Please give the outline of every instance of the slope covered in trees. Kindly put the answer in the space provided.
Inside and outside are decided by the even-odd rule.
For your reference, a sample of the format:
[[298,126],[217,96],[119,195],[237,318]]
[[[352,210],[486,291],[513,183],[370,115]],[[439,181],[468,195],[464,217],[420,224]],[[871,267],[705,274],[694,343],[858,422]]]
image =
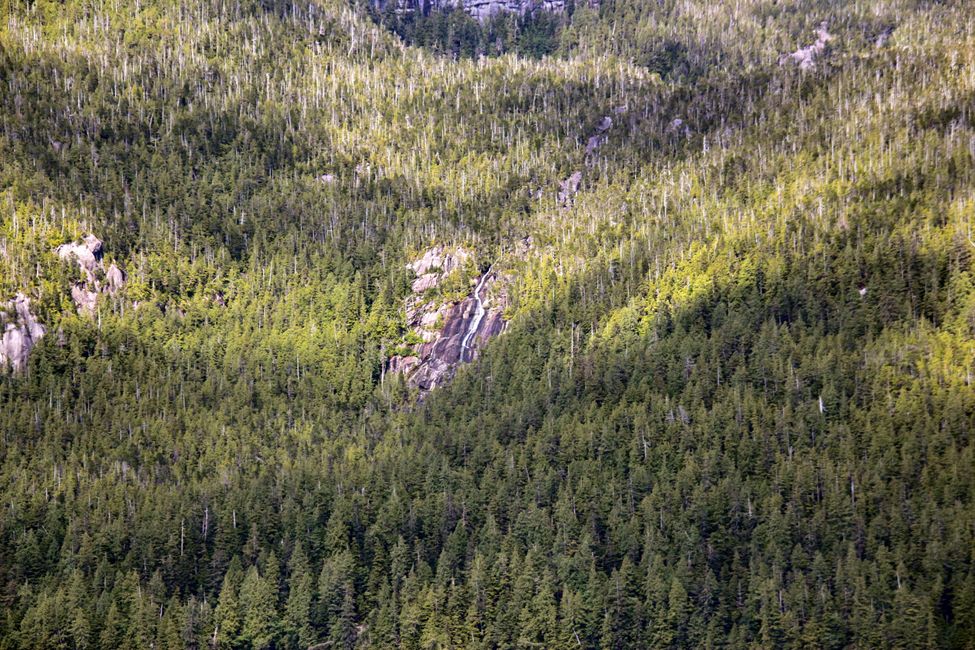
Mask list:
[[[970,648],[975,641],[975,238],[975,22],[966,2],[704,2],[607,2],[559,18],[540,51],[513,49],[488,58],[442,49],[435,39],[407,46],[360,6],[342,1],[0,2],[0,304],[23,292],[47,330],[22,373],[0,375],[0,648],[649,647]],[[401,303],[410,290],[409,260],[433,244],[462,245],[510,281],[509,328],[449,383],[418,401],[402,378],[382,374],[386,359],[409,335]],[[93,232],[128,278],[120,292],[98,296],[94,315],[78,314],[70,294],[80,270],[54,250]],[[818,29],[831,36],[807,67],[787,55],[816,43]],[[578,193],[563,189],[578,172]]]

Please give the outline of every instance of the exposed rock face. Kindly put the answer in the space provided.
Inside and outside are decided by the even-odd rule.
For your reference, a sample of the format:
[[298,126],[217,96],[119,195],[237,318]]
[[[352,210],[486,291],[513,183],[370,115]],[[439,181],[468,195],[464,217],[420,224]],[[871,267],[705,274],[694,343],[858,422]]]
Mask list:
[[0,370],[5,370],[9,365],[15,373],[23,370],[26,366],[29,353],[45,333],[45,329],[36,319],[30,310],[30,301],[24,294],[18,293],[14,299],[6,303],[0,304],[0,325],[3,331],[0,337]]
[[415,356],[394,356],[389,361],[387,371],[391,373],[403,373],[408,375],[420,362],[419,358]]
[[894,27],[887,27],[877,36],[874,42],[875,47],[879,49],[885,47],[888,42],[894,31]]
[[[72,298],[80,314],[94,314],[98,296],[103,293],[115,294],[123,287],[126,279],[125,274],[114,262],[106,270],[103,264],[103,244],[95,235],[88,234],[80,243],[76,242],[60,245],[55,251],[61,259],[76,261],[85,276],[84,280],[73,285],[71,290]],[[104,276],[104,284],[99,277]]]
[[[568,0],[374,0],[376,7],[383,10],[390,6],[399,13],[407,13],[417,11],[463,9],[478,20],[484,20],[498,13],[507,12],[523,15],[538,11],[544,11],[556,13],[564,12],[568,4]],[[599,0],[589,0],[589,5],[593,7],[599,7]]]
[[685,137],[690,137],[691,133],[689,128],[682,118],[675,118],[670,124],[667,131],[672,134],[681,135]]
[[75,259],[82,270],[91,282],[95,281],[94,273],[96,269],[100,267],[103,251],[103,243],[91,234],[84,237],[82,242],[64,244],[56,248],[57,255],[63,259]]
[[86,283],[74,283],[71,289],[71,293],[72,299],[79,313],[88,314],[94,314],[97,303],[98,292],[87,290]]
[[586,149],[586,155],[593,155],[607,140],[606,135],[595,135],[588,138]]
[[[593,135],[589,137],[586,147],[586,155],[590,156],[598,151],[600,147],[608,141],[608,132],[613,126],[614,122],[612,116],[604,116],[595,129]],[[626,109],[625,107],[618,107],[613,111],[618,115],[624,113]]]
[[785,55],[779,60],[780,66],[790,62],[797,64],[800,70],[806,71],[815,70],[818,61],[825,52],[828,42],[833,40],[833,36],[827,31],[825,23],[816,30],[817,41],[811,45],[801,48],[794,52]]
[[408,265],[418,277],[413,283],[411,288],[414,294],[420,294],[437,286],[443,278],[456,269],[462,267],[470,257],[469,252],[461,248],[447,250],[442,247],[436,247],[429,250],[418,260]]
[[125,275],[123,271],[113,263],[112,263],[106,272],[106,279],[108,283],[107,290],[113,294],[120,290],[123,286],[125,281]]
[[496,279],[492,276],[486,275],[478,280],[478,286],[473,293],[462,301],[449,306],[443,311],[437,311],[443,322],[442,328],[426,341],[418,346],[416,370],[409,376],[410,382],[424,390],[431,390],[451,377],[458,364],[473,361],[490,338],[502,332],[505,326],[501,308],[489,307],[487,297],[488,285]]
[[[67,243],[56,248],[55,253],[62,259],[76,262],[85,279],[74,283],[71,288],[72,299],[80,314],[94,314],[99,295],[104,293],[115,294],[125,285],[125,274],[114,262],[106,269],[103,263],[103,244],[96,236],[88,234],[79,242]],[[10,366],[16,373],[26,368],[28,357],[32,349],[45,334],[45,329],[31,312],[29,299],[22,293],[18,293],[10,302],[0,303],[0,372]],[[63,338],[63,333],[59,331],[59,338]]]
[[[592,167],[597,161],[597,155],[602,147],[609,141],[609,133],[615,124],[612,116],[607,115],[602,117],[587,140],[585,149],[587,166]],[[558,197],[559,204],[563,207],[569,207],[572,203],[573,197],[578,192],[583,176],[582,171],[576,171],[567,178],[560,182]],[[627,106],[623,105],[613,109],[613,113],[617,115],[623,115],[628,111]]]
[[434,300],[426,300],[422,294],[429,289],[437,287],[446,276],[464,264],[471,254],[463,249],[447,249],[436,247],[408,266],[419,276],[413,283],[413,294],[407,300],[406,309],[408,325],[421,342],[415,346],[411,355],[391,357],[386,371],[406,375],[410,384],[418,387],[423,391],[429,391],[448,380],[459,364],[472,361],[490,338],[503,332],[506,325],[502,314],[506,299],[502,292],[492,290],[497,281],[497,274],[490,270],[477,279],[477,284],[469,295],[459,302],[440,303]]
[[560,182],[560,189],[558,195],[559,203],[565,207],[571,204],[571,200],[578,191],[582,178],[582,172],[576,171],[568,178]]
[[462,6],[466,11],[479,20],[483,20],[501,12],[509,12],[523,14],[538,10],[554,12],[562,12],[565,8],[565,0],[560,0],[461,0],[458,4]]

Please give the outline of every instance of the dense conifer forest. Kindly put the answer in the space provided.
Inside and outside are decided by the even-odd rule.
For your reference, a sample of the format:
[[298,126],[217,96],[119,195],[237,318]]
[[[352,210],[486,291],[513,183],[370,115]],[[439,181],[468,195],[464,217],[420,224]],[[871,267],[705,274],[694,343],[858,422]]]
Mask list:
[[[0,0],[0,312],[12,332],[19,293],[45,331],[21,368],[0,368],[0,649],[185,648],[975,648],[975,12],[968,0],[610,0],[570,3],[566,11],[474,19],[462,11],[406,14],[351,0]],[[415,278],[407,265],[433,246],[464,247],[472,258],[442,299],[470,293],[467,281],[488,270],[505,279],[507,328],[435,391],[422,392],[389,364],[412,340],[403,307]],[[90,234],[100,240],[99,260],[88,269],[61,252]]]

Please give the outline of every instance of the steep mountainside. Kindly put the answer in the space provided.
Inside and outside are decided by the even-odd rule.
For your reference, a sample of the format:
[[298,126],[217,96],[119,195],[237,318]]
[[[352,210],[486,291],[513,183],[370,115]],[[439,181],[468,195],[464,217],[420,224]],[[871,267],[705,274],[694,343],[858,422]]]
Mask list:
[[442,11],[454,9],[461,9],[478,19],[483,20],[504,12],[508,12],[523,15],[537,11],[562,12],[566,9],[567,0],[376,0],[376,7],[382,11],[407,12],[417,12]]
[[972,648],[975,640],[975,18],[968,2],[609,0],[475,17],[463,11],[406,11],[346,0],[0,1],[0,648]]

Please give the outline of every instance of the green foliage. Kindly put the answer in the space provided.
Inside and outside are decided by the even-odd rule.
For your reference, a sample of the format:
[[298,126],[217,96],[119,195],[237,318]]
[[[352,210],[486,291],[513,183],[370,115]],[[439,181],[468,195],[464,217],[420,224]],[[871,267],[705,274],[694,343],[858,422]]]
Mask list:
[[[23,290],[48,331],[23,374],[0,373],[0,648],[515,647],[971,647],[975,634],[975,392],[975,245],[972,240],[975,32],[965,3],[838,3],[605,1],[561,15],[498,16],[482,26],[462,13],[370,17],[345,2],[0,2],[0,303]],[[409,260],[432,244],[463,245],[506,280],[508,328],[450,383],[416,403],[401,381],[381,380],[384,364],[404,343]],[[128,275],[122,292],[100,296],[95,316],[78,316],[69,291],[81,272],[53,251],[91,231]],[[835,40],[811,72],[779,64],[781,55],[808,44],[824,19]],[[471,266],[445,279],[438,298],[463,298],[480,270]],[[572,201],[558,199],[559,183],[579,169],[584,179]],[[598,151],[585,149],[606,116],[614,121]]]
[[561,32],[568,19],[543,11],[529,12],[521,16],[500,12],[481,22],[459,8],[427,11],[398,12],[393,9],[393,2],[385,11],[379,12],[369,3],[363,3],[378,23],[388,28],[408,44],[426,48],[438,54],[464,58],[511,53],[536,59],[555,53],[559,47]]

